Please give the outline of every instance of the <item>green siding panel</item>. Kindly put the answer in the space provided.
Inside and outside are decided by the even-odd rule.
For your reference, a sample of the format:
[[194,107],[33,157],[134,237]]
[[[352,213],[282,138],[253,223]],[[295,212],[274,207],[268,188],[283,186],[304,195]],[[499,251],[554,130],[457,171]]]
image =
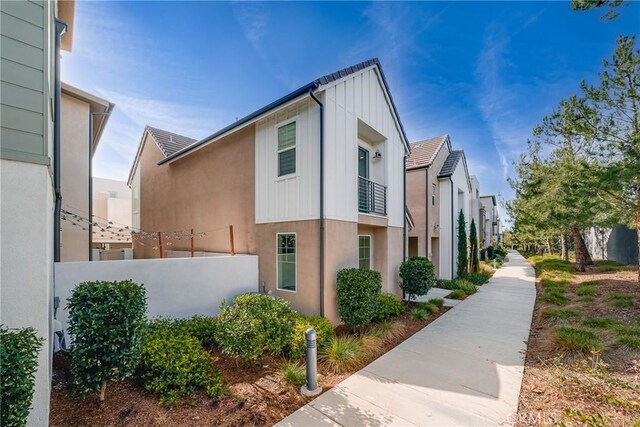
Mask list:
[[44,28],[45,24],[44,25],[45,19],[44,10],[43,6],[36,3],[24,1],[4,1],[0,1],[0,10],[15,17],[37,26]]
[[2,68],[2,72],[0,76],[2,81],[10,83],[40,92],[44,92],[44,76],[43,70],[34,69],[12,61],[0,59],[0,63]]
[[2,127],[0,130],[0,137],[2,141],[1,147],[3,152],[21,152],[26,155],[31,156],[43,156],[46,154],[43,149],[43,137],[40,135],[28,133],[13,129]]
[[5,36],[3,34],[0,41],[0,53],[1,57],[39,70],[42,70],[44,66],[44,51],[40,49],[10,38]]
[[41,135],[43,131],[43,115],[39,113],[35,113],[30,111],[13,107],[9,105],[4,104],[0,106],[0,113],[2,117],[2,127]]
[[44,31],[42,27],[28,23],[11,15],[4,13],[0,13],[0,28],[2,28],[2,34],[14,39],[25,43],[36,48],[43,49],[44,45]]
[[43,113],[43,96],[42,92],[24,88],[24,87],[5,82],[0,82],[0,89],[2,104],[30,111],[41,114]]

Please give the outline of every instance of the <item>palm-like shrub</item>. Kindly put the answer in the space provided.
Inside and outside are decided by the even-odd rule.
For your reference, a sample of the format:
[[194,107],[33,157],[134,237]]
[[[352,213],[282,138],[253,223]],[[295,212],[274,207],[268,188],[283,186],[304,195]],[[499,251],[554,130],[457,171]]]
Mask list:
[[361,342],[355,337],[347,336],[341,337],[332,337],[324,347],[319,351],[319,357],[323,364],[330,370],[337,373],[343,373],[356,368],[362,363],[365,355]]

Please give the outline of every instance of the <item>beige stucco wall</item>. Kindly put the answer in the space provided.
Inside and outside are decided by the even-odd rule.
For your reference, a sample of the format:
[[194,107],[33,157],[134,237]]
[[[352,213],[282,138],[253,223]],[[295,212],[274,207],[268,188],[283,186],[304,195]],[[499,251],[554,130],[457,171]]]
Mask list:
[[[90,108],[89,104],[63,93],[61,99],[64,112],[61,117],[61,170],[60,175],[62,199],[62,208],[88,218],[89,194],[89,161],[89,118]],[[81,226],[73,226],[70,221],[61,221],[61,244],[60,251],[61,261],[84,261],[89,259],[89,240],[88,225],[85,221]]]
[[[163,154],[148,133],[140,158],[140,190],[141,228],[146,231],[187,231],[193,228],[195,232],[208,232],[204,238],[195,238],[195,249],[200,251],[229,252],[229,224],[234,226],[235,249],[237,253],[256,253],[255,213],[254,150],[255,128],[251,125],[174,162],[158,166],[157,162],[163,158]],[[134,239],[134,254],[136,258],[159,258],[159,250],[154,248],[154,240],[146,239],[144,247]],[[189,250],[190,244],[189,239],[171,240],[172,245],[165,248],[173,250]]]

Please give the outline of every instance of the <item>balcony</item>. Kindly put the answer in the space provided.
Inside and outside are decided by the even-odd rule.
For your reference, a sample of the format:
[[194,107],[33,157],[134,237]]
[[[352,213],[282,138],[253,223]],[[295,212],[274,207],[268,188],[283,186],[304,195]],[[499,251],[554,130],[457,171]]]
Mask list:
[[383,185],[374,182],[364,177],[358,177],[358,202],[359,212],[364,213],[369,213],[386,216],[386,198],[387,188]]

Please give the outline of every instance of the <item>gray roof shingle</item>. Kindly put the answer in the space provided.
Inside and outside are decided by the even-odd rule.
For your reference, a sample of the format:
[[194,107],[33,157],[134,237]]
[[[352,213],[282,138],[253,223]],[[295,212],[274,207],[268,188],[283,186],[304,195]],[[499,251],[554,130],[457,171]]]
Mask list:
[[407,159],[406,164],[406,169],[408,170],[428,166],[432,164],[441,148],[446,142],[448,138],[448,135],[443,135],[437,137],[424,140],[413,143],[410,145],[411,153]]
[[198,140],[181,135],[160,129],[149,126],[146,127],[150,133],[158,146],[166,157],[170,156],[192,144]]
[[438,175],[438,178],[443,178],[452,176],[460,160],[463,156],[464,151],[460,150],[453,150],[446,159]]

